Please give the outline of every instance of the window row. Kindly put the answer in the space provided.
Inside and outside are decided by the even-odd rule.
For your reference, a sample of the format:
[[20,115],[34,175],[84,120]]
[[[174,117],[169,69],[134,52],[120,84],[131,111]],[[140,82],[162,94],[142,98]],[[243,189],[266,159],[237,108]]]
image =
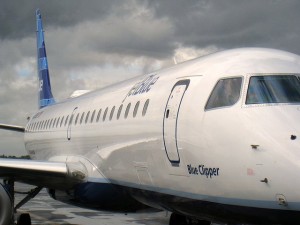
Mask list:
[[[31,131],[46,130],[56,128],[65,127],[71,125],[78,125],[90,123],[96,123],[102,121],[109,121],[113,120],[115,113],[118,121],[121,117],[123,110],[124,114],[123,116],[126,120],[130,114],[130,109],[133,108],[132,117],[135,118],[138,114],[140,106],[140,100],[133,107],[131,103],[126,104],[126,108],[122,103],[117,109],[114,105],[110,110],[109,106],[104,109],[100,108],[99,110],[94,109],[93,111],[83,112],[78,112],[76,107],[71,115],[69,115],[55,118],[44,120],[33,122],[28,125],[27,131]],[[143,117],[145,116],[149,105],[150,100],[148,98],[144,104],[141,113]]]

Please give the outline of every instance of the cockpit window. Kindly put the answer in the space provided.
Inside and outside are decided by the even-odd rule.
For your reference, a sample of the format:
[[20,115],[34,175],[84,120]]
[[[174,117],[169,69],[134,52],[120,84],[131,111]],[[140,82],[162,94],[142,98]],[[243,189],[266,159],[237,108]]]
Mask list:
[[241,85],[242,83],[242,79],[241,77],[237,77],[235,78],[231,78],[223,79],[219,80],[212,92],[206,105],[205,110],[210,109],[228,106],[234,105],[238,100],[240,96]]
[[293,75],[269,75],[267,76],[254,76],[250,78],[247,96],[246,100],[246,104],[256,104],[279,103],[300,103],[300,79]]

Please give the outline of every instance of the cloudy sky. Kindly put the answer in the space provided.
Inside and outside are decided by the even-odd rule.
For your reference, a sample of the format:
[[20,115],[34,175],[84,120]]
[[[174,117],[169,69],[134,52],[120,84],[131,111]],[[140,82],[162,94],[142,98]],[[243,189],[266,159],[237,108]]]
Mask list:
[[[126,0],[122,1],[112,0],[91,0],[87,1],[79,0],[56,0],[46,1],[28,0],[24,1],[14,0],[0,0],[0,123],[26,125],[26,118],[37,110],[36,42],[35,37],[35,9],[40,8],[42,13],[46,43],[53,93],[58,100],[66,98],[76,89],[94,89],[141,74],[145,73],[172,65],[174,56],[178,62],[201,56],[212,52],[239,47],[263,47],[283,49],[300,55],[300,0],[226,0],[222,1],[214,0]],[[23,143],[23,135],[7,131],[0,131],[0,154],[15,155],[26,155]]]

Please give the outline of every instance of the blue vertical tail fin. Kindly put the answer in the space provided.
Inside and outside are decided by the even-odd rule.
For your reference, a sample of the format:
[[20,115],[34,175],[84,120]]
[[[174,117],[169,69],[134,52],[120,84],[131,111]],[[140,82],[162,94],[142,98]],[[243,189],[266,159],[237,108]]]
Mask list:
[[37,44],[37,61],[39,84],[39,108],[42,108],[46,106],[51,105],[55,103],[55,99],[53,97],[51,89],[50,78],[48,69],[48,65],[46,53],[45,43],[44,38],[44,34],[41,16],[40,10],[38,8],[36,12],[37,34],[36,32]]

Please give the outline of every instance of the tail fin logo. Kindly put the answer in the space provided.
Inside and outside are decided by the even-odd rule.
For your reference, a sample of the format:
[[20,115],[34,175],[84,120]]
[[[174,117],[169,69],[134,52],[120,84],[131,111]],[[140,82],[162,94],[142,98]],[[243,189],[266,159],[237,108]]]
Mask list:
[[41,92],[43,89],[43,80],[40,80],[39,92]]
[[36,38],[37,36],[37,61],[38,67],[39,89],[39,108],[43,108],[44,107],[55,103],[55,101],[52,94],[50,81],[50,77],[48,67],[47,57],[46,52],[43,28],[41,14],[39,8],[36,12],[37,33]]

